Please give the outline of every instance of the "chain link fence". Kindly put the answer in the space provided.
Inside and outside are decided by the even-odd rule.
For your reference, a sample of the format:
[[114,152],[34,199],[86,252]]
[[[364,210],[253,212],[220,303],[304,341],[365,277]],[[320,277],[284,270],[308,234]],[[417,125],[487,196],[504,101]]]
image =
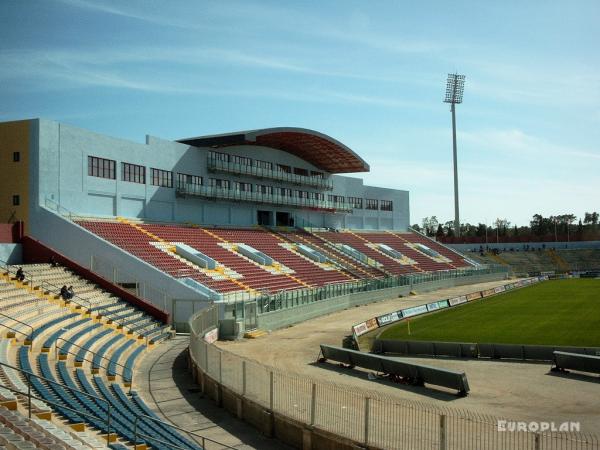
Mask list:
[[600,445],[597,436],[583,433],[564,432],[500,431],[499,424],[501,418],[406,400],[392,399],[376,392],[353,390],[349,387],[290,373],[246,359],[210,344],[204,340],[204,335],[218,326],[217,306],[212,306],[198,313],[190,319],[190,355],[196,367],[223,386],[239,395],[260,405],[264,408],[315,428],[352,440],[361,445],[387,449],[440,450],[600,450]]

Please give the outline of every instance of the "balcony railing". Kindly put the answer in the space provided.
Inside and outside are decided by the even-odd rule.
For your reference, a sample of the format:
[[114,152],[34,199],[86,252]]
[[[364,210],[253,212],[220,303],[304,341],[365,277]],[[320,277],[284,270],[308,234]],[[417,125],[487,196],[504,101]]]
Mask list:
[[311,209],[325,212],[336,213],[348,213],[352,211],[350,207],[344,203],[332,202],[321,200],[291,197],[253,192],[249,192],[210,186],[206,186],[191,184],[179,183],[177,187],[177,195],[183,197],[188,195],[214,199],[218,199],[234,201],[242,201],[296,207],[294,208]]
[[311,186],[322,189],[333,190],[333,184],[331,180],[319,177],[309,176],[304,176],[279,170],[271,170],[259,167],[249,165],[245,165],[224,161],[208,156],[207,161],[207,166],[210,171],[217,172],[222,172],[259,178],[266,178],[295,184]]

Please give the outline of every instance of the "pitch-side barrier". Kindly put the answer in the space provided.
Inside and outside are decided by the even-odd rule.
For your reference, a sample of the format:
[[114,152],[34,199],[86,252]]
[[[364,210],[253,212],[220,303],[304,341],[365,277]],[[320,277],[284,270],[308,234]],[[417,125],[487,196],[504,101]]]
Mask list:
[[468,394],[469,390],[469,385],[465,373],[404,361],[399,361],[394,358],[357,351],[340,347],[325,345],[320,345],[322,357],[318,360],[324,362],[328,360],[332,360],[352,367],[359,367],[379,372],[395,377],[399,377],[415,385],[424,385],[425,383],[457,390],[459,395],[464,396]]

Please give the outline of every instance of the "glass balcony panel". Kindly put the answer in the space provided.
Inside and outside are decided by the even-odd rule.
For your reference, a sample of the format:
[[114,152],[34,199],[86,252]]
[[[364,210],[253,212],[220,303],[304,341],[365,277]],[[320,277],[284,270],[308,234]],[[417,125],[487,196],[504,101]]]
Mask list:
[[219,172],[230,173],[255,177],[260,178],[265,178],[297,184],[311,186],[328,190],[333,190],[333,184],[331,180],[323,178],[319,176],[304,176],[286,172],[281,170],[270,170],[254,166],[246,165],[224,161],[215,158],[207,157],[207,166],[210,171]]

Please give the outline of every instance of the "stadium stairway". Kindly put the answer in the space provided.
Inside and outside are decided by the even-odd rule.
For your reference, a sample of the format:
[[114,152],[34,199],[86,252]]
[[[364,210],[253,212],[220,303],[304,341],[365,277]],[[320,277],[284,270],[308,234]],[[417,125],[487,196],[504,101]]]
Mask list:
[[172,331],[169,326],[164,325],[142,311],[123,300],[105,291],[95,284],[79,276],[73,272],[61,266],[53,267],[49,264],[30,264],[21,266],[40,293],[60,303],[62,301],[59,295],[60,285],[72,286],[76,296],[67,303],[76,310],[81,309],[89,310],[90,315],[97,319],[101,319],[108,324],[129,334],[154,344],[168,337]]
[[222,229],[213,231],[228,240],[236,242],[243,242],[268,255],[291,269],[295,272],[294,277],[300,281],[305,287],[320,286],[327,284],[354,281],[353,277],[342,271],[338,270],[335,266],[331,266],[326,269],[318,265],[299,253],[293,251],[294,246],[288,241],[267,230]]
[[[108,319],[110,315],[90,314],[89,309],[59,299],[37,286],[32,286],[31,277],[37,284],[43,279],[79,282],[79,286],[93,285],[62,268],[45,265],[23,265],[26,275],[25,283],[14,280],[10,272],[3,273],[0,283],[0,307],[9,306],[12,316],[6,317],[0,341],[0,423],[7,417],[19,428],[9,432],[0,426],[0,442],[10,442],[11,448],[44,448],[50,450],[78,448],[106,448],[106,442],[112,448],[129,448],[136,443],[139,449],[149,446],[159,449],[173,448],[200,449],[194,442],[180,435],[167,425],[149,418],[154,416],[135,391],[126,392],[134,383],[134,369],[144,355],[163,340],[160,334],[148,334],[149,340],[141,339],[139,334]],[[11,368],[18,367],[43,378],[31,377],[32,392],[42,399],[32,401],[33,419],[24,421],[13,417],[27,403],[25,396],[11,391],[27,392],[27,381],[19,370]],[[27,300],[35,300],[33,310],[29,302],[18,303],[20,292]],[[138,311],[134,317],[144,323],[144,314]],[[109,403],[111,410],[111,426],[106,421]],[[166,327],[157,323],[153,329],[161,330]],[[149,328],[145,326],[137,330],[143,333]],[[111,302],[118,303],[118,299],[110,298]],[[9,406],[11,413],[5,411]]]
[[386,272],[372,266],[367,265],[356,259],[339,251],[333,244],[317,235],[300,229],[291,230],[286,229],[277,232],[282,236],[291,242],[301,244],[307,245],[322,253],[336,262],[356,278],[362,279],[369,278],[380,278],[386,275]]

